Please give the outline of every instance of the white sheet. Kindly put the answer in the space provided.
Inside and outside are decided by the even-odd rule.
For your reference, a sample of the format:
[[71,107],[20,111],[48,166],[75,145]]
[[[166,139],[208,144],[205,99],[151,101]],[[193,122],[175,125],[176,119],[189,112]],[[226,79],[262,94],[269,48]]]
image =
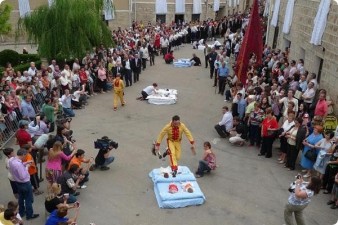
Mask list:
[[191,59],[187,59],[182,58],[178,59],[179,60],[173,62],[174,67],[181,68],[190,67],[195,63],[189,60]]
[[54,2],[54,0],[48,0],[48,6],[51,7]]
[[269,17],[268,16],[270,13],[270,3],[271,5],[270,1],[272,0],[266,0],[265,5],[263,16],[265,17]]
[[168,105],[175,104],[177,101],[177,95],[178,93],[176,89],[159,89],[157,92],[157,94],[149,95],[147,98],[147,99],[150,104],[161,105]]
[[314,25],[312,34],[311,38],[310,43],[314,45],[321,45],[322,37],[324,33],[326,27],[328,14],[329,13],[331,0],[321,0],[321,1],[318,8],[317,14],[314,20]]
[[167,0],[156,0],[155,9],[156,14],[167,14]]
[[214,4],[213,8],[215,12],[218,11],[219,11],[220,5],[220,0],[214,0]]
[[271,26],[276,27],[277,27],[278,21],[278,17],[280,5],[280,0],[276,0],[275,3],[272,17],[271,22]]
[[30,14],[30,5],[29,0],[20,0],[18,1],[19,5],[19,13],[21,18],[25,17],[25,16]]
[[288,1],[285,13],[283,28],[283,33],[288,34],[289,34],[292,22],[293,17],[293,13],[294,9],[295,0],[288,0]]
[[176,0],[175,9],[175,13],[178,14],[184,14],[185,12],[185,0]]
[[115,14],[113,6],[113,4],[112,0],[104,0],[103,13],[104,11],[105,20],[113,20],[115,18]]

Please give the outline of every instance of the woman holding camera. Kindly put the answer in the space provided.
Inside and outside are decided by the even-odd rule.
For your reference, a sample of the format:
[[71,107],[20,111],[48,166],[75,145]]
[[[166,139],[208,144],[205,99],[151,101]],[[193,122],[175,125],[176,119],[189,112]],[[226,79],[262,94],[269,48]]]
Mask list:
[[311,197],[319,193],[321,185],[321,181],[320,178],[316,177],[312,177],[308,185],[306,186],[303,182],[303,180],[301,176],[300,178],[296,180],[295,184],[296,186],[294,192],[291,193],[288,199],[288,202],[285,207],[284,214],[284,218],[286,225],[294,225],[293,221],[292,216],[293,212],[295,215],[296,224],[299,225],[304,225],[305,223],[303,215],[303,210],[307,207],[311,200]]

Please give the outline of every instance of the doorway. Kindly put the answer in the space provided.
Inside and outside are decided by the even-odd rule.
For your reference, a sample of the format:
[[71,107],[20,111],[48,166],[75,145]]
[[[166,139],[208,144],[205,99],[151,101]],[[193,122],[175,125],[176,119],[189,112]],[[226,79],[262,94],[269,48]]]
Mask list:
[[277,45],[279,30],[279,26],[276,26],[275,29],[273,40],[272,49],[275,49]]
[[162,15],[157,14],[156,17],[156,22],[160,22],[161,24],[166,23],[166,16],[164,13],[163,15],[161,14]]
[[199,23],[200,19],[200,14],[192,14],[192,20],[190,21],[194,22],[198,21]]
[[175,17],[175,23],[177,24],[181,24],[184,20],[184,14],[176,14]]

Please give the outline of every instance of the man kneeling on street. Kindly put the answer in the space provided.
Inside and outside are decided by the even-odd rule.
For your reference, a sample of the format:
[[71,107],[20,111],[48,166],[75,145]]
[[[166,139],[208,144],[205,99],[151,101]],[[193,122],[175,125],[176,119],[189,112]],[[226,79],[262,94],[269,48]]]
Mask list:
[[240,145],[238,146],[243,146],[247,137],[247,130],[245,124],[243,124],[243,123],[239,117],[234,117],[233,122],[234,127],[233,128],[230,132],[230,136],[229,141],[231,144]]
[[100,139],[102,140],[106,140],[109,144],[106,146],[100,148],[98,153],[95,159],[95,164],[91,166],[90,170],[92,171],[98,168],[103,171],[111,169],[107,166],[110,164],[114,161],[114,157],[109,155],[112,149],[117,149],[118,147],[118,143],[110,140],[109,138],[105,136]]
[[232,114],[229,110],[227,106],[225,106],[222,108],[223,114],[223,116],[221,121],[216,125],[215,124],[215,128],[217,132],[222,138],[226,138],[230,134],[229,132],[233,127],[233,118]]

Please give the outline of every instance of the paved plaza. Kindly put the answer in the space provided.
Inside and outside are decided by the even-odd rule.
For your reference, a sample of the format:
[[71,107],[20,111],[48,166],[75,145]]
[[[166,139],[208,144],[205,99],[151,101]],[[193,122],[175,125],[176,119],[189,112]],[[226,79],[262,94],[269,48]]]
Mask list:
[[[90,99],[90,103],[85,110],[76,110],[76,116],[72,122],[72,128],[75,132],[74,137],[77,141],[78,147],[86,150],[86,157],[95,156],[97,152],[93,147],[93,141],[105,135],[119,142],[119,148],[111,153],[116,157],[109,171],[91,171],[87,189],[80,190],[79,200],[81,205],[78,225],[88,225],[91,221],[98,225],[165,225],[169,224],[190,225],[224,224],[229,225],[284,225],[283,211],[289,195],[287,190],[290,182],[294,180],[297,171],[288,171],[277,163],[277,149],[273,153],[273,158],[269,159],[258,157],[258,149],[254,147],[234,147],[226,139],[219,139],[214,126],[222,117],[223,96],[214,93],[213,82],[209,77],[209,69],[202,67],[178,68],[165,64],[161,57],[156,57],[156,66],[149,67],[139,76],[141,81],[125,89],[126,106],[114,112],[112,107],[113,101],[112,92],[95,96]],[[188,166],[192,171],[196,170],[203,153],[203,141],[210,141],[217,157],[218,169],[197,180],[207,199],[204,205],[177,209],[160,209],[157,204],[153,190],[153,184],[147,175],[152,169],[162,166],[166,166],[168,162],[163,162],[150,154],[151,144],[162,128],[176,113],[191,131],[196,141],[197,156],[191,154],[189,142],[184,136],[182,143],[182,158],[179,164]],[[338,211],[331,210],[326,204],[330,197],[321,193],[314,197],[304,213],[308,225],[333,225],[338,219]],[[173,88],[178,90],[178,102],[174,105],[157,106],[136,100],[142,89],[156,81],[160,88]],[[4,158],[0,162],[2,182],[0,184],[0,204],[13,199],[5,170]],[[34,207],[35,212],[40,214],[40,218],[25,223],[25,225],[44,225],[44,195],[35,198]],[[203,51],[193,50],[190,45],[186,45],[174,54],[175,58],[190,58],[192,53],[196,53],[204,63]],[[45,191],[45,181],[42,185]],[[165,147],[165,140],[161,146]],[[70,216],[74,213],[70,209]]]

